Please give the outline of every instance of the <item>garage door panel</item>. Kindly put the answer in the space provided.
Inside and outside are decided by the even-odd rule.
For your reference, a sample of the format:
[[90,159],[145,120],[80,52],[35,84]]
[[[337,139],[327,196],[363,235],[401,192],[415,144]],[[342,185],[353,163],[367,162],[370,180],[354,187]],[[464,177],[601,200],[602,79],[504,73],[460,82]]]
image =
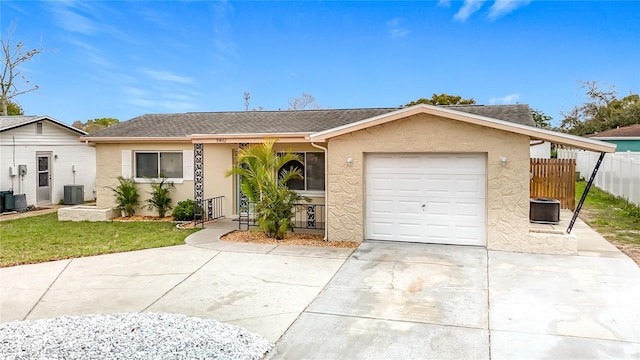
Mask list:
[[387,217],[391,218],[395,217],[396,207],[393,199],[382,199],[379,198],[375,199],[368,199],[367,204],[370,211],[370,215],[374,217]]
[[391,238],[395,234],[397,225],[391,221],[375,220],[371,220],[371,226],[372,236],[374,236],[378,239],[387,239]]
[[397,200],[397,213],[401,216],[420,216],[421,206],[421,202],[413,200],[405,200],[399,199],[401,200]]
[[421,222],[400,221],[398,224],[398,238],[405,240],[415,241],[417,242],[421,240],[422,236],[422,228],[423,226]]
[[423,215],[420,207],[420,203],[413,201],[403,201],[398,199],[394,199],[392,198],[381,200],[383,199],[368,199],[367,204],[368,210],[368,219],[375,220],[384,220],[391,221],[399,219],[422,219]]
[[422,188],[422,178],[418,176],[397,175],[394,184],[396,188],[395,194],[399,196],[421,196]]
[[366,237],[372,239],[470,245],[485,245],[486,239],[486,160],[483,154],[368,154],[366,160]]
[[456,197],[468,198],[485,199],[485,192],[486,187],[484,178],[478,178],[477,176],[474,178],[461,178],[455,179],[455,191],[452,195]]
[[368,191],[373,194],[392,194],[394,191],[394,177],[388,174],[386,175],[376,174],[368,177],[366,184]]

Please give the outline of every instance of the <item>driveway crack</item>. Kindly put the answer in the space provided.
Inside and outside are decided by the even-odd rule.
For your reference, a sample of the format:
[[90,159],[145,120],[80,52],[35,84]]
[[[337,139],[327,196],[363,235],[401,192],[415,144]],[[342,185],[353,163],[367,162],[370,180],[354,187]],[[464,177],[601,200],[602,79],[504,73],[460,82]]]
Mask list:
[[299,286],[315,288],[321,287],[319,285],[315,285],[296,283],[290,282],[278,281],[266,280],[261,278],[254,275],[236,274],[231,273],[228,275],[240,277],[250,278],[261,281],[265,283],[270,283],[288,285]]
[[24,316],[23,320],[26,320],[42,300],[57,281],[59,278],[65,271],[73,261],[75,259],[70,259],[70,260],[51,283],[36,302],[26,315]]

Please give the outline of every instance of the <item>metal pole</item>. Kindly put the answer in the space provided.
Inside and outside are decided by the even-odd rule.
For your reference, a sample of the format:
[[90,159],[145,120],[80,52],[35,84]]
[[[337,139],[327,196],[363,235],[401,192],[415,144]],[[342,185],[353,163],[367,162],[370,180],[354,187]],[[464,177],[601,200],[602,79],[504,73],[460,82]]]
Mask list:
[[574,213],[570,223],[567,229],[567,233],[571,233],[571,231],[579,214],[580,211],[590,189],[597,173],[605,155],[605,153],[601,151],[599,158],[591,175],[579,202]]

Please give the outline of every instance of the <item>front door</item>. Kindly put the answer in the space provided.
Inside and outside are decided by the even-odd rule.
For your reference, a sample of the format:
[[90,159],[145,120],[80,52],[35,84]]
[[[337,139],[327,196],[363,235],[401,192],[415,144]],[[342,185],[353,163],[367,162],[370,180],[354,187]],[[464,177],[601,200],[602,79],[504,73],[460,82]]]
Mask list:
[[36,179],[37,185],[36,200],[37,204],[51,204],[51,153],[37,153],[37,170]]

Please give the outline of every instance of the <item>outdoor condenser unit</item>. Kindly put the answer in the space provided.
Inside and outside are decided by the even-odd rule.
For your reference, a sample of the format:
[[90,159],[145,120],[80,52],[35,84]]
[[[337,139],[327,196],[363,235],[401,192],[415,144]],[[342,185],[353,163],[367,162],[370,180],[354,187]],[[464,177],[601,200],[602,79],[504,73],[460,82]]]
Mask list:
[[73,205],[82,204],[84,201],[84,185],[64,185],[64,197],[63,201],[65,205]]
[[534,223],[545,223],[558,224],[560,220],[560,201],[554,199],[544,198],[535,198],[530,200],[530,221]]

